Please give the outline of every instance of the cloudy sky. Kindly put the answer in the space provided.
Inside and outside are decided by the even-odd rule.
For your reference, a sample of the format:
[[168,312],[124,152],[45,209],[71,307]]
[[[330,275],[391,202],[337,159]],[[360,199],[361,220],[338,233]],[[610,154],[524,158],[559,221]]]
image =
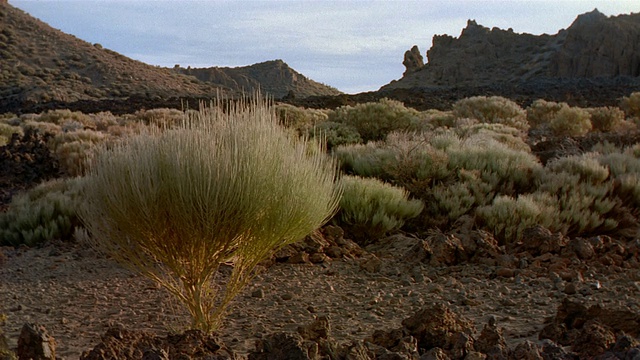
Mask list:
[[56,28],[92,43],[97,43],[131,58],[150,64],[171,67],[179,63],[182,67],[241,66],[281,58],[294,69],[312,79],[351,93],[376,90],[404,73],[403,53],[414,45],[418,45],[424,57],[435,34],[448,34],[458,38],[468,19],[474,19],[481,25],[535,34],[554,34],[570,25],[577,15],[597,8],[608,16],[640,11],[639,0],[502,0],[425,0],[419,1],[397,0],[291,0],[234,1],[210,0],[8,0],[11,4]]

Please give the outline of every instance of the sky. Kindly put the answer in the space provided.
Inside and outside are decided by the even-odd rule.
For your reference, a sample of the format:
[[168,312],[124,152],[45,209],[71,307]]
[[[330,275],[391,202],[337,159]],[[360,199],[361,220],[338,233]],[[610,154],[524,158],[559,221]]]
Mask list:
[[395,79],[401,78],[405,68],[402,64],[405,51],[417,44],[426,62],[426,51],[431,47],[433,35],[445,34],[458,37],[470,18],[489,28],[513,29],[516,33],[553,34],[570,26],[577,15],[597,9],[608,16],[640,12],[639,0],[424,0],[420,1],[398,0],[225,0],[9,0],[10,4],[64,32],[91,43],[96,43],[129,57],[153,65],[172,67],[177,64],[183,67],[243,66],[280,58],[294,69],[309,78],[334,87],[346,93],[356,93],[376,90]]

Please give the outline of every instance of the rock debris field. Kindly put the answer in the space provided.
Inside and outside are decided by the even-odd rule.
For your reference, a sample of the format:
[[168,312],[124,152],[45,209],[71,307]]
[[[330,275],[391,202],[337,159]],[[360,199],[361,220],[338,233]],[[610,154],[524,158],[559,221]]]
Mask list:
[[[465,236],[436,234],[425,240],[397,234],[364,249],[340,237],[339,229],[329,229],[320,240],[307,239],[302,244],[280,252],[236,299],[223,325],[213,337],[219,346],[199,354],[190,350],[169,349],[165,342],[151,341],[154,335],[166,339],[170,332],[184,332],[188,317],[163,289],[80,244],[59,243],[37,248],[2,248],[3,260],[0,269],[0,314],[7,314],[3,329],[11,349],[18,347],[18,338],[25,322],[43,325],[56,343],[56,357],[63,359],[120,357],[141,358],[156,350],[156,358],[181,358],[176,353],[192,351],[190,358],[309,359],[511,359],[578,359],[601,355],[608,359],[635,359],[640,353],[640,272],[637,265],[638,244],[627,244],[616,250],[619,259],[610,254],[616,242],[605,237],[589,240],[594,254],[588,259],[578,259],[575,242],[568,243],[557,252],[537,255],[532,250],[511,254],[477,250],[471,255]],[[341,246],[325,246],[332,251],[308,253],[318,241]],[[458,242],[467,244],[467,250],[451,248]],[[480,244],[481,233],[470,237]],[[143,347],[140,337],[149,337]],[[205,335],[195,334],[205,343]]]

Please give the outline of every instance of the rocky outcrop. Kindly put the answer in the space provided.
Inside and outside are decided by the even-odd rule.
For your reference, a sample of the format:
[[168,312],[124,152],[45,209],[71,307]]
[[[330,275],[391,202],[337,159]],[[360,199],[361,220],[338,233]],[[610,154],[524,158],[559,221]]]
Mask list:
[[417,45],[414,45],[411,49],[405,52],[403,64],[406,68],[405,74],[418,70],[424,66],[424,60]]
[[416,46],[406,53],[404,64],[407,69],[402,79],[386,85],[383,89],[420,87],[431,86],[479,86],[499,82],[524,81],[539,78],[584,78],[625,76],[630,77],[640,77],[640,14],[621,15],[614,17],[608,17],[597,10],[578,16],[568,29],[559,31],[556,35],[543,34],[539,36],[495,28],[489,29],[470,19],[458,38],[447,35],[435,35],[431,49],[427,51],[427,63],[422,66],[406,59],[416,59],[415,53],[419,51]]

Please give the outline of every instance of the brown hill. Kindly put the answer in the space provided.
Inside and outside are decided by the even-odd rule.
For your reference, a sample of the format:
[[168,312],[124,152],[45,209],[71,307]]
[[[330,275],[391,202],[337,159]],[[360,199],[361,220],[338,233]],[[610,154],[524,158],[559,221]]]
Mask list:
[[596,10],[580,15],[569,28],[554,35],[537,35],[515,33],[512,29],[504,30],[496,28],[490,29],[470,20],[458,39],[448,35],[435,35],[431,49],[427,53],[426,65],[417,47],[405,52],[406,71],[401,79],[386,85],[381,89],[407,88],[437,86],[481,86],[502,82],[518,82],[544,78],[582,78],[626,76],[636,78],[640,76],[640,14],[621,15],[613,17],[608,17]]
[[175,73],[168,69],[152,66],[128,58],[110,50],[102,48],[99,44],[93,45],[57,30],[6,3],[0,3],[0,108],[23,106],[36,103],[57,102],[69,103],[80,100],[91,100],[107,98],[125,98],[133,95],[150,97],[189,96],[208,94],[216,91],[215,87]]
[[[281,61],[273,61],[235,69],[229,68],[195,69],[181,71],[145,64],[104,48],[99,44],[91,44],[56,29],[5,2],[0,0],[0,113],[10,111],[16,112],[57,107],[65,107],[101,111],[102,107],[128,105],[128,99],[134,99],[139,106],[163,106],[163,99],[192,98],[209,98],[218,92],[233,94],[243,91],[250,92],[259,86],[263,92],[278,97],[285,96],[291,89],[296,96],[337,94],[337,90],[312,81],[296,72]],[[184,75],[190,72],[195,76]]]
[[225,86],[232,89],[248,91],[259,88],[264,92],[278,98],[288,96],[302,97],[324,95],[335,95],[342,94],[339,90],[309,79],[294,70],[281,60],[273,60],[242,67],[181,68],[177,67],[173,70],[182,74],[191,75],[204,82]]

